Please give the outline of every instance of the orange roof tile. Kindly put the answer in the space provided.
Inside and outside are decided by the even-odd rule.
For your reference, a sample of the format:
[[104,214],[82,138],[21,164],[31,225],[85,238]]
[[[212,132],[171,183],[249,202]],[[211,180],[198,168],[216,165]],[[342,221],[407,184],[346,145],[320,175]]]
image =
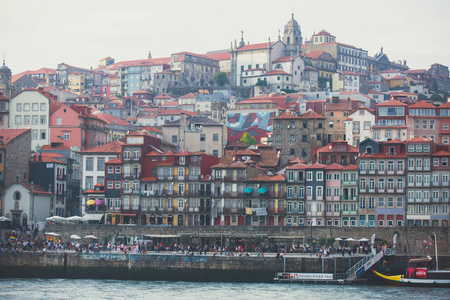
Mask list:
[[379,103],[380,104],[376,104],[376,106],[408,106],[408,105],[399,101],[395,100],[391,99],[393,100],[389,100]]
[[435,108],[437,107],[432,104],[426,101],[420,101],[418,102],[413,104],[408,107],[410,108],[414,108],[412,109],[419,108],[426,108],[437,109]]
[[120,141],[112,141],[112,142],[92,148],[88,150],[81,151],[81,153],[121,153],[122,151],[122,145],[124,145],[124,143]]
[[26,132],[30,131],[32,129],[0,129],[0,137],[4,138],[3,139],[3,144],[7,144],[14,139],[19,136]]

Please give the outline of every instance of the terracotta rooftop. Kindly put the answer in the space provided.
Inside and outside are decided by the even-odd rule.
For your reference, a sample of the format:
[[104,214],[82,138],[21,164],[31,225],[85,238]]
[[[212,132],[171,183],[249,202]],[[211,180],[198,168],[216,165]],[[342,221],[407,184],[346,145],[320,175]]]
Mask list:
[[379,103],[380,104],[376,104],[376,106],[408,106],[408,105],[399,101],[395,100],[391,99],[393,100],[389,100]]
[[4,138],[3,139],[3,144],[7,144],[14,139],[19,136],[31,130],[32,129],[0,129],[0,137]]
[[81,153],[121,153],[122,151],[122,146],[124,143],[120,141],[112,141],[112,142],[87,150],[81,151]]
[[424,108],[437,109],[435,108],[437,107],[432,104],[426,101],[420,101],[416,103],[409,106],[410,110],[412,107],[412,109],[419,108]]

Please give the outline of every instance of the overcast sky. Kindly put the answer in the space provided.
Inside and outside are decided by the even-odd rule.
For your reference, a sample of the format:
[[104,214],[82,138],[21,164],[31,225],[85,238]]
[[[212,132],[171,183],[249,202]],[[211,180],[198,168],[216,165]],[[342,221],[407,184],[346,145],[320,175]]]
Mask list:
[[102,0],[53,1],[47,0],[0,0],[0,55],[6,54],[6,62],[14,74],[27,70],[35,70],[42,67],[55,68],[62,62],[81,67],[96,67],[100,59],[110,55],[118,61],[146,58],[150,50],[153,58],[168,57],[172,53],[184,51],[198,53],[229,48],[231,40],[240,39],[240,31],[244,30],[245,42],[256,43],[267,42],[269,37],[272,41],[278,39],[278,30],[282,30],[293,13],[301,28],[303,39],[310,38],[313,33],[324,29],[336,36],[338,42],[349,44],[368,50],[371,57],[383,47],[390,60],[406,60],[410,68],[427,68],[435,62],[450,66],[450,0],[412,0],[404,1],[382,0],[371,1],[355,0],[306,1],[302,0],[287,1],[215,0],[196,1],[176,0],[161,1],[151,0],[106,1]]

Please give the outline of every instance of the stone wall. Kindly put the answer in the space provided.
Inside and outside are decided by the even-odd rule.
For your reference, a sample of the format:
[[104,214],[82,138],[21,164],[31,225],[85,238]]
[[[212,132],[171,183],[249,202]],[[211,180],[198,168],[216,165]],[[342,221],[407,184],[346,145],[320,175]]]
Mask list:
[[376,244],[381,245],[382,241],[386,241],[388,245],[392,245],[394,233],[398,234],[397,252],[403,254],[404,246],[407,246],[407,255],[434,254],[434,246],[430,246],[426,252],[422,252],[419,243],[425,246],[424,240],[430,242],[429,238],[434,232],[439,237],[438,250],[439,255],[450,255],[449,248],[445,246],[444,240],[449,240],[449,228],[402,227],[384,228],[346,228],[324,227],[283,227],[279,226],[271,227],[243,226],[179,226],[132,226],[110,225],[88,225],[84,224],[74,225],[53,224],[46,226],[46,230],[62,234],[61,240],[69,240],[70,235],[76,234],[82,237],[91,234],[99,237],[102,242],[107,238],[123,236],[142,237],[146,235],[187,235],[195,239],[199,234],[203,241],[207,240],[211,244],[221,240],[225,243],[226,239],[241,238],[250,242],[255,236],[261,236],[265,244],[269,243],[282,245],[307,244],[311,235],[316,240],[321,237],[344,238],[352,238],[357,240],[363,238],[371,239],[372,234],[376,234]]
[[[37,252],[33,254],[23,252],[14,254],[4,253],[0,255],[0,277],[7,278],[90,278],[113,279],[156,280],[218,281],[241,282],[272,282],[276,272],[282,272],[284,267],[284,260],[271,257],[208,256],[200,255],[187,256],[181,255],[140,254],[94,253],[77,255],[73,253],[51,252]],[[288,256],[285,263],[287,272],[322,273],[344,273],[362,257],[334,257],[320,258],[304,255]],[[403,274],[409,257],[401,256],[385,256],[386,266],[392,267],[391,274]],[[450,266],[450,256],[439,257],[439,263],[442,268]],[[379,261],[373,268],[387,273],[387,271]],[[371,272],[366,272],[363,276],[371,281],[376,280]]]

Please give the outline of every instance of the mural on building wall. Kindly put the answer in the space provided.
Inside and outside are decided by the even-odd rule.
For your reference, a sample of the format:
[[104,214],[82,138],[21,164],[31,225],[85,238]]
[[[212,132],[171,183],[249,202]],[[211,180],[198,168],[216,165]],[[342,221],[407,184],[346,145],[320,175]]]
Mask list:
[[249,132],[257,141],[260,141],[262,137],[267,137],[267,134],[272,131],[273,128],[272,123],[274,115],[274,112],[260,112],[256,113],[228,113],[228,120],[227,124],[228,130],[228,141],[231,143],[240,139],[245,132]]

